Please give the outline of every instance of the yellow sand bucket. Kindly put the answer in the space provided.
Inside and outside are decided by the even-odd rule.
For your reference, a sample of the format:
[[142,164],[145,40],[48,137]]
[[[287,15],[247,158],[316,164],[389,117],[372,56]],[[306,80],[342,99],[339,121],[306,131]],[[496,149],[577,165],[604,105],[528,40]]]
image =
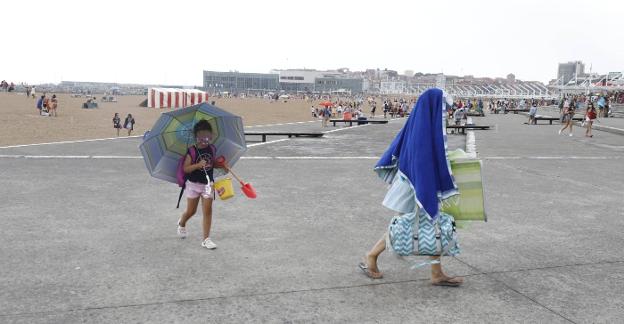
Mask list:
[[233,187],[232,180],[231,178],[224,178],[215,182],[214,185],[215,190],[221,200],[226,200],[232,198],[234,195],[234,191]]

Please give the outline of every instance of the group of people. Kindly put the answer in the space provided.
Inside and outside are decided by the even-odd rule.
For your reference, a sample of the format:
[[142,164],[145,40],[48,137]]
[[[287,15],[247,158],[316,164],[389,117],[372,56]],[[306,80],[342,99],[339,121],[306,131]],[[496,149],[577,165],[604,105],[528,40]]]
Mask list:
[[[609,111],[608,100],[603,96],[573,96],[562,98],[559,105],[560,115],[560,122],[565,125],[557,132],[560,136],[564,130],[568,129],[570,138],[573,134],[574,118],[577,110],[581,109],[581,103],[584,102],[586,107],[582,120],[582,124],[586,128],[585,135],[587,137],[593,137],[592,130],[593,123],[597,120],[598,117],[608,116],[608,109]],[[595,106],[595,102],[598,107],[597,110]]]
[[39,115],[49,117],[57,117],[58,101],[56,94],[53,94],[51,98],[44,93],[36,102],[36,107]]
[[34,99],[36,96],[36,87],[34,86],[26,86],[25,89],[26,93],[26,97],[28,98],[32,97]]
[[120,131],[123,127],[124,128],[128,131],[128,136],[131,136],[131,134],[134,128],[135,123],[135,119],[133,118],[132,114],[128,114],[123,123],[122,125],[121,120],[119,114],[120,113],[115,113],[113,118],[112,121],[114,129],[116,129],[117,133],[117,136],[120,136]]
[[0,83],[0,90],[4,92],[13,92],[15,89],[15,85],[13,82],[9,83],[6,80],[2,80]]
[[[395,98],[393,101],[388,99],[383,101],[383,108],[384,118],[386,118],[389,113],[391,118],[400,117],[405,117],[409,112],[410,106],[413,102],[402,98],[398,99]],[[376,109],[376,101],[372,106],[371,114],[374,116]]]

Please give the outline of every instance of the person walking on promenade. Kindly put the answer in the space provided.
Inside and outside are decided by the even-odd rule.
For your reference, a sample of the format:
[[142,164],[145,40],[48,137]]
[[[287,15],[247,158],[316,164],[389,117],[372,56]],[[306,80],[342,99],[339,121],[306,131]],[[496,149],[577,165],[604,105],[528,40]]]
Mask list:
[[[418,222],[419,226],[438,226],[440,218],[445,217],[440,211],[440,205],[443,201],[460,194],[453,180],[450,164],[447,159],[444,109],[445,101],[442,90],[433,88],[426,91],[421,95],[405,125],[382,156],[374,169],[378,176],[391,186],[386,195],[383,204],[386,208],[404,215],[411,215],[414,222]],[[358,267],[370,279],[379,279],[384,276],[378,267],[378,257],[386,248],[387,232],[370,250]],[[459,287],[463,282],[463,278],[449,276],[443,272],[439,256],[431,256],[431,285]],[[450,255],[459,254],[458,249]]]
[[589,102],[586,111],[584,120],[585,120],[586,127],[586,131],[585,136],[588,137],[593,137],[592,133],[592,129],[593,123],[596,119],[597,117],[597,113],[595,108],[592,102]]
[[559,130],[559,135],[561,135],[563,131],[567,128],[569,128],[569,136],[572,137],[573,135],[573,122],[574,122],[573,118],[575,114],[575,109],[576,105],[575,100],[571,100],[568,105],[565,109],[563,113],[563,119],[564,127]]

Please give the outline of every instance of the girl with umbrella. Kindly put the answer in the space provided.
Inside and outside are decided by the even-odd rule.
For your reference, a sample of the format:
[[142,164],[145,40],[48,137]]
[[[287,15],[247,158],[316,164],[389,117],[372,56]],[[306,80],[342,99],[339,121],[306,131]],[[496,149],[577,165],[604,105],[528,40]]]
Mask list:
[[[414,213],[419,224],[429,222],[435,225],[440,217],[440,205],[443,201],[459,194],[451,173],[450,164],[447,157],[445,126],[445,115],[442,110],[446,103],[441,89],[429,89],[420,96],[407,122],[378,162],[374,170],[385,182],[391,185],[383,202],[385,207],[402,214]],[[386,233],[366,255],[365,261],[358,265],[364,274],[373,279],[382,278],[382,274],[378,268],[377,261],[378,257],[386,248],[386,239]],[[459,286],[463,283],[463,279],[459,277],[450,277],[444,273],[438,256],[432,256],[431,267],[431,284],[438,286]]]
[[[187,176],[187,181],[185,189],[187,197],[187,209],[182,215],[178,223],[178,234],[182,239],[187,237],[186,225],[187,221],[195,214],[201,198],[203,215],[203,229],[204,239],[201,245],[208,249],[214,249],[218,246],[210,239],[210,234],[212,219],[212,203],[215,198],[214,185],[214,169],[216,166],[216,148],[211,143],[213,134],[212,127],[208,121],[202,119],[193,126],[193,133],[197,141],[197,144],[189,148],[184,160],[184,172]],[[190,150],[195,150],[195,154],[191,154]],[[195,155],[195,160],[191,159]]]

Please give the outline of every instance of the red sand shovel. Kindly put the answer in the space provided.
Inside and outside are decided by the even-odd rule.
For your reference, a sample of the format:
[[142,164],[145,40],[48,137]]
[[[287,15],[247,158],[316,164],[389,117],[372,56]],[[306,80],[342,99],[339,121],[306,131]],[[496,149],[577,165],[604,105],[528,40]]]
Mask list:
[[250,183],[246,183],[241,180],[227,165],[227,164],[223,158],[224,157],[220,157],[218,158],[217,159],[217,163],[223,165],[224,168],[232,174],[241,185],[241,191],[249,198],[254,199],[258,196],[257,195],[255,190]]

